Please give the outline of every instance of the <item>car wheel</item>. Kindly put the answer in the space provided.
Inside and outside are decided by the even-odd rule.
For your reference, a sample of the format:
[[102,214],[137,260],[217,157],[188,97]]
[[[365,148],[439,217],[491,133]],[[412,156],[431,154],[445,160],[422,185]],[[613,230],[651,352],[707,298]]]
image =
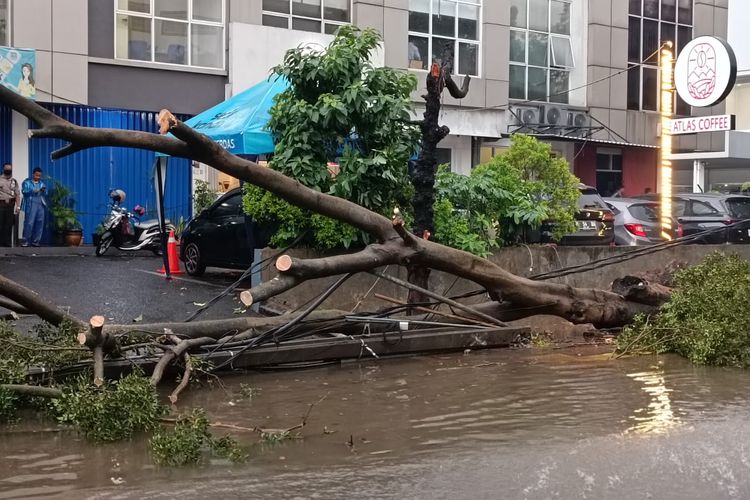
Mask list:
[[111,245],[113,241],[113,236],[109,233],[105,233],[101,238],[95,250],[96,256],[102,256],[108,249]]
[[207,266],[203,263],[198,245],[191,242],[186,247],[184,251],[184,261],[186,272],[192,276],[199,276],[203,274]]

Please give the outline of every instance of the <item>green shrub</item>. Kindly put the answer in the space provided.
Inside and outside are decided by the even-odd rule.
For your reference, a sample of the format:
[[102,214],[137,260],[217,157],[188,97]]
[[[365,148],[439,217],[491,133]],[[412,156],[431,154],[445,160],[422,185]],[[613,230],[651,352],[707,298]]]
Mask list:
[[200,463],[206,451],[211,451],[218,456],[229,459],[236,462],[244,460],[246,456],[239,447],[235,440],[227,436],[215,440],[209,431],[209,422],[203,409],[196,408],[190,414],[179,417],[171,430],[163,426],[155,432],[149,442],[153,458],[159,465],[178,466]]
[[493,247],[503,244],[514,243],[525,228],[536,228],[546,221],[554,221],[554,237],[558,238],[575,230],[575,216],[580,192],[578,188],[579,180],[570,171],[567,161],[552,154],[551,147],[530,136],[515,133],[508,151],[477,167],[467,176],[451,172],[447,166],[440,166],[436,179],[435,228],[435,241],[485,257]]
[[744,314],[750,301],[750,262],[736,255],[725,255],[717,252],[710,255],[700,264],[678,272],[675,276],[675,286],[670,300],[661,307],[657,315],[650,318],[641,315],[618,337],[617,348],[619,352],[639,353],[677,353],[697,364],[744,367],[750,366],[750,317]]
[[88,439],[101,442],[116,441],[130,438],[138,432],[151,431],[158,427],[159,419],[167,413],[167,407],[159,402],[158,397],[148,378],[135,373],[118,380],[109,382],[101,387],[96,387],[89,382],[90,377],[81,377],[76,384],[65,388],[62,396],[53,403],[58,419],[62,423],[71,424]]

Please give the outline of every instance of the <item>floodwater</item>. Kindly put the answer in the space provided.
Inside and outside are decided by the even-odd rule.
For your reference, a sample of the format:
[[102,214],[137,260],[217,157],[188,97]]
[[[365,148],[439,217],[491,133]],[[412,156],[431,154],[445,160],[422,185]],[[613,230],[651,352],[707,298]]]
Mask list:
[[[292,371],[263,372],[224,378],[224,388],[191,389],[180,402],[179,410],[203,405],[214,422],[249,427],[287,428],[299,423],[311,404],[326,397],[312,408],[302,439],[261,447],[253,433],[232,432],[251,452],[244,465],[213,459],[197,467],[163,468],[153,465],[144,439],[104,446],[90,445],[71,432],[60,432],[51,424],[27,421],[0,432],[0,498],[204,498],[243,499],[247,498],[340,499],[360,498],[487,499],[523,498],[662,499],[750,497],[750,396],[747,371],[696,367],[675,356],[611,360],[603,348],[583,352],[567,349],[501,350],[356,363]],[[242,397],[242,383],[257,389],[253,398]]]

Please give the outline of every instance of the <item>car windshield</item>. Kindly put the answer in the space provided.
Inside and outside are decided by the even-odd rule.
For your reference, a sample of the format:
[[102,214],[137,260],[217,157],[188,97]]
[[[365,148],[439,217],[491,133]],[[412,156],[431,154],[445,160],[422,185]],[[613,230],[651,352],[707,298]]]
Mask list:
[[726,204],[730,215],[734,218],[740,219],[742,220],[746,219],[750,219],[750,197],[746,198],[730,198],[726,200]]
[[596,190],[592,189],[581,190],[581,195],[578,202],[578,207],[581,209],[607,209],[606,205],[601,198]]
[[658,216],[659,206],[656,204],[635,204],[628,207],[628,210],[633,217],[639,220],[644,221],[649,221],[649,222],[658,220]]

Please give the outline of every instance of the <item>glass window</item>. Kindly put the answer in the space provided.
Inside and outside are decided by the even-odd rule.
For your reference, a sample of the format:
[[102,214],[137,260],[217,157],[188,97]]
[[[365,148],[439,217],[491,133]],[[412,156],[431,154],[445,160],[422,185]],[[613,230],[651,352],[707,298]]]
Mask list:
[[550,23],[550,32],[559,34],[570,35],[570,3],[557,0],[552,0],[550,6],[551,6]]
[[510,81],[509,86],[509,97],[515,99],[526,99],[526,66],[511,65],[509,69],[509,77]]
[[629,36],[628,43],[628,61],[634,63],[639,64],[641,60],[640,41],[641,43],[640,30],[641,19],[631,16],[629,18],[629,33],[638,33],[638,36]]
[[661,0],[661,20],[665,21],[674,22],[676,21],[676,0]]
[[155,23],[155,34],[154,38],[155,50],[155,61],[160,62],[185,65],[187,61],[188,24],[157,19]]
[[[566,0],[512,0],[511,5],[511,24],[519,27],[510,30],[510,58],[511,68],[510,97],[516,99],[538,100],[562,103],[567,103],[570,80],[569,70],[575,66],[570,35],[570,2]],[[528,30],[522,29],[526,23],[522,16],[528,11]]]
[[215,206],[211,214],[212,219],[213,218],[232,216],[240,215],[240,210],[242,197],[243,196],[237,195],[228,198],[221,203]]
[[8,0],[0,0],[0,45],[10,45],[9,26],[10,25],[9,20],[10,19],[9,12],[9,5]]
[[692,211],[694,215],[708,215],[717,214],[720,212],[710,205],[710,204],[703,202],[693,200],[691,204]]
[[[115,54],[117,58],[210,68],[224,68],[224,29],[224,0],[118,0],[116,19],[116,41]],[[264,0],[264,6],[267,2],[273,7],[273,0]]]
[[524,63],[526,62],[526,32],[524,31],[511,30],[510,37],[510,61]]
[[216,22],[218,23],[222,22],[222,0],[193,0],[193,19],[199,20]]
[[656,19],[659,19],[659,0],[643,0],[643,16]]
[[527,0],[511,0],[511,7],[510,18],[511,26],[523,28],[527,28],[527,11],[526,6]]
[[552,36],[551,38],[553,65],[558,67],[573,68],[574,66],[571,42],[570,38],[566,38],[557,36]]
[[658,93],[658,68],[643,67],[643,80],[642,103],[643,110],[657,111]]
[[[675,57],[692,37],[692,8],[693,0],[629,0],[628,51],[628,62],[635,64],[644,64],[643,69],[636,67],[628,72],[628,87],[627,105],[629,109],[657,111],[658,102],[658,86],[654,75],[658,75],[659,54],[658,49],[665,41],[673,42]],[[680,98],[676,96],[676,115],[688,115],[691,109]]]
[[544,34],[529,32],[528,61],[530,65],[541,66],[548,66],[548,36]]
[[409,49],[408,53],[409,63],[409,67],[413,69],[421,69],[426,70],[428,67],[429,57],[428,59],[429,49],[429,38],[411,35],[409,37]]
[[433,62],[439,63],[448,58],[453,58],[452,71],[457,73],[478,76],[479,72],[481,27],[480,22],[481,0],[409,0],[409,22],[408,53],[409,67],[413,69],[428,69]]
[[154,0],[155,16],[173,19],[188,20],[188,0]]
[[[263,10],[262,25],[304,31],[332,34],[342,25],[350,23],[350,8],[351,0],[263,0],[262,6]],[[410,30],[420,24],[427,26],[429,19],[424,8],[423,16],[414,17],[410,15],[409,22]],[[421,0],[421,3],[428,3],[430,0]],[[278,14],[284,14],[283,18]]]
[[150,0],[118,0],[118,9],[128,11],[146,13],[150,13]]
[[528,19],[529,25],[529,29],[548,32],[549,30],[549,0],[529,0],[528,10],[529,14]]

